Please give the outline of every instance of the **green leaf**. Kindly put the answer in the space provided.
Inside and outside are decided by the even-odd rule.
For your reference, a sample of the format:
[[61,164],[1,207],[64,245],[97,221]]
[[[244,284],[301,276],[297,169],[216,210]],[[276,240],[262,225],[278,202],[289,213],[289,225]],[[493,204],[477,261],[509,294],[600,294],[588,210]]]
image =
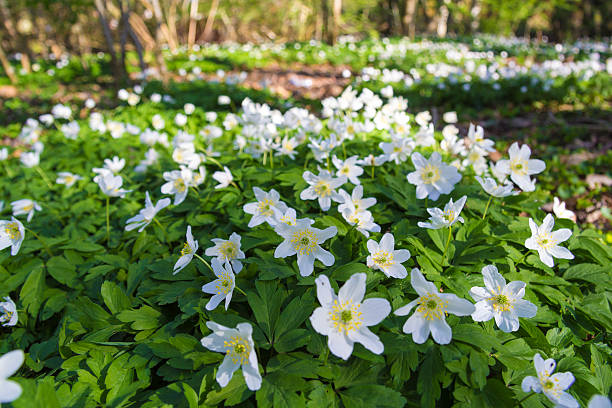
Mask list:
[[32,271],[21,288],[20,297],[22,303],[31,316],[36,317],[39,309],[44,300],[43,293],[45,286],[45,274],[43,269],[39,268]]
[[47,270],[52,277],[58,282],[68,286],[73,286],[77,282],[75,282],[77,275],[75,266],[69,262],[62,256],[51,257],[47,262]]
[[381,407],[403,407],[408,402],[399,392],[381,385],[371,384],[373,385],[363,385],[351,387],[345,390],[341,391],[340,395],[343,403],[346,408],[358,408]]
[[131,307],[131,301],[124,292],[123,289],[113,282],[109,281],[105,281],[102,285],[101,290],[101,294],[105,304],[111,312],[111,313],[115,314]]

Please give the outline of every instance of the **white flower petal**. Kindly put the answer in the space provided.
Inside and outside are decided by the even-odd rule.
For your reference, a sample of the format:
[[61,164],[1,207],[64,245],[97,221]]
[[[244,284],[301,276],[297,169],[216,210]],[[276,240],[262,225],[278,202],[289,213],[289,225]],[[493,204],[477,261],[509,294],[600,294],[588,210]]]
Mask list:
[[354,331],[351,331],[349,334],[350,339],[363,345],[367,349],[376,354],[381,354],[384,350],[384,345],[380,340],[378,336],[373,333],[366,327],[362,327]]
[[360,311],[362,314],[361,318],[364,326],[370,326],[378,324],[390,313],[391,309],[390,303],[386,299],[378,298],[369,298],[364,301],[361,305]]
[[452,331],[447,322],[443,319],[435,319],[431,321],[429,326],[431,331],[432,336],[435,342],[442,345],[450,343],[452,336]]
[[345,360],[349,358],[352,353],[353,349],[353,342],[349,338],[345,336],[343,332],[332,331],[328,336],[328,345],[330,352],[336,356]]
[[339,290],[338,294],[338,298],[340,303],[348,302],[357,303],[361,303],[365,294],[366,284],[366,279],[367,275],[364,273],[354,273],[345,283]]
[[219,367],[217,372],[216,379],[220,386],[224,387],[228,384],[232,377],[234,373],[240,366],[240,362],[234,362],[230,356],[227,354],[222,363]]

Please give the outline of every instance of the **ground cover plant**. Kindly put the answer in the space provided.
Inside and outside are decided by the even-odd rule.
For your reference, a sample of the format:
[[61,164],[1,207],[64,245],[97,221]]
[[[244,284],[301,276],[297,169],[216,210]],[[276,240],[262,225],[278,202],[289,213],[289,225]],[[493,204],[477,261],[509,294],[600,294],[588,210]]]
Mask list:
[[[487,407],[607,406],[612,379],[609,339],[612,323],[610,300],[612,250],[603,231],[576,222],[561,202],[582,185],[557,157],[543,160],[536,145],[506,139],[496,144],[481,126],[459,127],[463,112],[408,111],[412,99],[401,97],[403,87],[363,81],[363,71],[340,95],[322,100],[317,115],[270,95],[226,84],[206,85],[207,96],[198,95],[198,80],[164,87],[157,83],[122,90],[112,97],[113,109],[98,108],[93,102],[54,105],[41,116],[4,128],[12,146],[0,150],[3,173],[0,236],[0,321],[0,403],[15,407],[202,406]],[[597,157],[597,167],[606,169],[610,154]],[[571,180],[560,189],[557,177]],[[515,85],[491,79],[505,89]],[[508,91],[509,100],[522,92]]]

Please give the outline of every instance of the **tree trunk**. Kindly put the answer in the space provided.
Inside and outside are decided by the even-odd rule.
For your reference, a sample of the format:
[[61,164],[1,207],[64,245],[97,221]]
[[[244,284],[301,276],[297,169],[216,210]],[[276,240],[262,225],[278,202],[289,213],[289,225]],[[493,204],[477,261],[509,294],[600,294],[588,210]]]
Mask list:
[[95,5],[102,28],[104,37],[106,42],[109,54],[111,58],[111,64],[113,72],[117,80],[121,80],[124,69],[120,69],[114,47],[114,43],[106,15],[107,15],[106,6],[103,0],[95,0]]
[[219,0],[213,0],[207,18],[202,38],[205,41],[210,41],[214,22],[216,16],[219,3]]
[[330,24],[329,13],[328,0],[321,0],[321,4],[322,26],[322,36],[325,42],[331,43],[330,38]]
[[410,38],[414,38],[416,34],[416,12],[418,0],[406,0],[405,5],[405,13],[403,19],[404,34],[407,34]]
[[341,22],[342,4],[342,0],[333,0],[333,21],[331,39],[331,44],[335,44],[338,38],[340,30]]
[[12,84],[16,84],[17,83],[17,79],[14,72],[13,67],[11,66],[2,46],[2,42],[1,33],[0,34],[0,62],[2,65],[5,72]]
[[198,0],[191,0],[190,9],[190,18],[188,32],[188,47],[190,50],[193,46],[196,38],[196,32],[197,24],[196,17],[198,9]]

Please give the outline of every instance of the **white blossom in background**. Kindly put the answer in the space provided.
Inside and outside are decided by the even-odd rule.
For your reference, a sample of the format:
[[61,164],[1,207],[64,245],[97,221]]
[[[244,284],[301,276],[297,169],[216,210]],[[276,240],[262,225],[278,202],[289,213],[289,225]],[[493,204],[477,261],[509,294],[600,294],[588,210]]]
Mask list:
[[485,152],[494,152],[494,141],[490,139],[484,139],[484,129],[480,126],[474,126],[474,124],[470,123],[468,134],[468,138],[472,146],[476,146],[480,149]]
[[534,357],[534,365],[537,373],[537,377],[529,376],[525,377],[522,382],[521,387],[524,392],[531,392],[542,393],[559,408],[579,408],[579,404],[573,396],[565,391],[573,384],[575,378],[571,372],[553,373],[556,366],[555,360],[551,359],[544,360],[538,352]]
[[342,202],[342,199],[336,189],[341,186],[347,181],[346,177],[342,177],[334,178],[327,170],[321,170],[319,175],[315,175],[309,171],[304,171],[303,176],[304,179],[310,186],[300,193],[300,199],[305,200],[313,200],[317,199],[320,206],[323,211],[329,210],[332,200],[338,202]]
[[25,215],[27,214],[27,222],[30,222],[36,211],[41,211],[42,209],[40,205],[34,201],[29,199],[23,199],[11,202],[12,210],[14,216]]
[[26,167],[31,168],[39,165],[40,159],[40,154],[37,152],[31,151],[33,152],[27,152],[21,153],[20,158],[21,163]]
[[478,322],[487,321],[494,318],[497,326],[504,332],[513,332],[518,330],[520,325],[519,318],[532,318],[536,315],[537,307],[532,303],[526,300],[522,299],[525,293],[525,283],[521,281],[514,281],[506,284],[506,281],[494,265],[488,265],[482,268],[483,281],[486,287],[472,287],[469,293],[476,302],[475,306],[476,310],[472,315],[473,320]]
[[557,218],[572,219],[575,223],[576,221],[576,217],[575,213],[571,211],[566,209],[566,205],[565,202],[560,201],[557,197],[554,197],[553,204],[553,212]]
[[185,112],[186,115],[191,115],[195,110],[195,105],[191,103],[186,103],[183,108]]
[[394,236],[390,233],[385,233],[379,243],[373,240],[368,240],[367,243],[369,254],[367,258],[367,266],[375,270],[381,270],[386,276],[401,279],[405,278],[407,274],[405,267],[401,264],[409,259],[411,255],[409,250],[404,249],[394,250]]
[[79,125],[76,121],[73,121],[66,124],[62,124],[61,128],[60,126],[60,131],[63,133],[65,137],[72,140],[76,140],[78,136],[80,130],[80,126]]
[[518,142],[514,142],[510,147],[508,152],[509,156],[509,160],[499,160],[496,165],[497,171],[505,175],[509,175],[512,181],[522,190],[528,192],[535,190],[535,182],[529,176],[540,173],[545,170],[546,166],[542,160],[534,159],[530,159],[531,151],[529,147],[524,143],[519,150]]
[[380,226],[376,224],[370,211],[364,210],[358,210],[351,201],[344,201],[341,213],[343,217],[350,225],[354,225],[356,229],[366,237],[369,237],[370,232],[380,232]]
[[423,199],[427,197],[433,200],[437,200],[441,194],[449,194],[454,189],[454,185],[461,180],[462,176],[458,172],[456,168],[443,162],[439,153],[433,152],[429,159],[425,159],[419,152],[414,152],[411,157],[416,169],[407,175],[407,180],[416,186],[416,198]]
[[212,176],[219,184],[215,186],[215,189],[219,189],[228,187],[233,181],[233,177],[229,169],[225,166],[224,165],[224,170],[215,172]]
[[458,122],[458,119],[456,111],[448,111],[450,112],[445,112],[443,115],[443,119],[446,123],[453,124]]
[[23,363],[24,359],[24,354],[22,350],[15,350],[5,354],[0,357],[0,404],[12,402],[19,398],[22,392],[21,386],[16,382],[8,380],[9,377],[16,373]]
[[231,100],[229,96],[225,95],[219,95],[217,101],[218,104],[224,106],[222,105],[227,105],[231,104]]
[[475,176],[475,178],[481,186],[485,192],[494,197],[500,198],[509,196],[513,194],[513,184],[507,181],[502,185],[498,185],[494,178],[488,177],[483,178],[479,176]]
[[341,203],[338,208],[338,211],[342,213],[351,203],[353,206],[355,211],[359,212],[367,210],[370,207],[376,204],[376,198],[371,197],[369,198],[363,198],[363,185],[359,185],[355,187],[350,195],[344,190],[340,188],[339,193],[342,199]]
[[297,221],[297,216],[296,211],[292,208],[287,208],[287,209],[279,218],[278,217],[277,224],[282,223],[288,225],[296,225]]
[[412,309],[416,307],[415,311],[403,326],[403,333],[412,334],[413,341],[418,344],[424,343],[428,338],[430,333],[437,344],[448,344],[452,339],[452,331],[445,319],[448,313],[460,316],[470,315],[476,310],[472,303],[453,294],[447,293],[440,293],[434,284],[426,280],[418,269],[414,268],[411,272],[411,285],[420,297],[393,312],[400,317],[409,314]]
[[439,229],[451,227],[454,223],[459,222],[463,223],[464,221],[460,214],[467,199],[467,195],[460,198],[460,199],[453,203],[452,197],[445,206],[443,211],[438,208],[427,208],[427,211],[430,215],[429,222],[418,222],[417,225],[422,228],[435,229]]
[[542,225],[538,226],[533,219],[529,218],[529,225],[531,230],[532,236],[525,241],[525,245],[528,249],[537,250],[541,261],[549,267],[554,267],[554,262],[553,257],[563,259],[574,259],[574,256],[567,248],[557,245],[567,240],[573,235],[570,229],[563,228],[553,232],[554,222],[554,217],[549,213],[544,219]]
[[386,161],[392,161],[398,164],[405,162],[414,149],[415,145],[414,141],[403,137],[396,137],[392,136],[391,142],[380,142],[379,146],[383,151],[386,156]]
[[161,115],[157,114],[156,114],[151,118],[151,122],[154,129],[159,131],[160,130],[164,129],[165,125],[165,122]]
[[186,115],[181,113],[178,113],[175,115],[174,122],[177,126],[183,127],[187,122],[187,117]]
[[603,395],[595,395],[590,400],[587,408],[612,408],[612,403],[609,398]]
[[328,337],[328,346],[331,353],[340,358],[347,360],[352,354],[354,343],[360,343],[367,349],[376,354],[381,354],[384,350],[384,346],[377,335],[371,332],[368,326],[378,325],[391,312],[391,307],[387,299],[377,298],[370,298],[363,300],[366,289],[366,273],[357,273],[352,275],[339,290],[337,296],[332,288],[327,275],[320,275],[315,280],[317,288],[317,297],[321,306],[315,309],[310,317],[310,321],[314,329],[320,334]]
[[14,302],[8,296],[4,298],[5,302],[0,302],[0,322],[3,326],[7,327],[16,325],[18,321],[18,315],[16,306]]
[[357,165],[358,156],[352,156],[343,161],[339,159],[335,155],[331,158],[334,165],[338,170],[336,173],[336,177],[346,177],[352,184],[356,185],[360,184],[359,176],[363,174],[364,170]]
[[137,232],[142,232],[150,223],[158,212],[169,205],[170,205],[171,201],[169,198],[160,199],[154,206],[151,200],[148,191],[146,191],[145,196],[145,208],[141,209],[139,213],[135,216],[130,218],[126,222],[125,230],[130,231],[139,228]]
[[253,215],[247,227],[252,228],[265,222],[266,222],[273,227],[277,224],[277,221],[288,208],[286,204],[280,200],[280,195],[276,190],[272,189],[268,193],[257,187],[252,187],[257,201],[252,203],[245,204],[243,207],[244,212]]
[[235,289],[235,276],[229,263],[222,264],[217,257],[211,260],[211,265],[214,273],[217,279],[202,286],[203,293],[214,294],[206,305],[206,310],[212,310],[216,308],[222,300],[225,300],[225,310],[227,310],[232,298],[234,287]]
[[122,188],[123,180],[121,176],[117,175],[117,176],[110,174],[100,175],[97,182],[100,188],[104,194],[110,197],[117,197],[124,198],[125,194],[133,190],[126,190]]
[[66,186],[67,188],[73,186],[77,181],[82,180],[82,177],[78,175],[68,172],[59,172],[56,181],[57,184],[62,184]]
[[199,246],[198,241],[194,240],[193,236],[191,232],[191,227],[192,226],[188,225],[186,235],[186,241],[182,249],[181,248],[180,256],[173,268],[173,274],[177,273],[187,266],[192,260]]
[[11,248],[11,255],[14,256],[18,253],[21,245],[23,241],[25,234],[25,229],[23,225],[20,221],[13,217],[12,217],[11,221],[5,220],[0,220],[0,251],[10,246]]
[[311,275],[314,269],[314,263],[315,259],[319,259],[325,266],[332,266],[335,260],[334,255],[320,247],[320,244],[333,237],[337,234],[337,228],[332,226],[322,230],[310,226],[315,222],[310,219],[298,219],[295,225],[291,225],[280,223],[275,227],[275,232],[285,240],[275,249],[274,258],[284,258],[290,256],[297,255],[297,262],[301,276],[307,276]]
[[215,245],[206,249],[204,254],[207,256],[216,257],[221,263],[228,262],[231,264],[233,271],[237,274],[242,270],[243,266],[239,259],[245,259],[245,255],[241,248],[241,236],[234,232],[230,236],[228,240],[224,240],[219,238],[215,238],[211,240]]
[[69,120],[72,115],[72,111],[70,107],[66,105],[58,104],[57,104],[52,107],[51,113],[55,118],[60,119],[64,119]]
[[188,190],[192,183],[193,173],[190,169],[182,167],[181,169],[163,173],[163,177],[166,183],[161,186],[161,192],[164,194],[170,194],[174,195],[174,205],[179,205],[184,201],[188,193]]

